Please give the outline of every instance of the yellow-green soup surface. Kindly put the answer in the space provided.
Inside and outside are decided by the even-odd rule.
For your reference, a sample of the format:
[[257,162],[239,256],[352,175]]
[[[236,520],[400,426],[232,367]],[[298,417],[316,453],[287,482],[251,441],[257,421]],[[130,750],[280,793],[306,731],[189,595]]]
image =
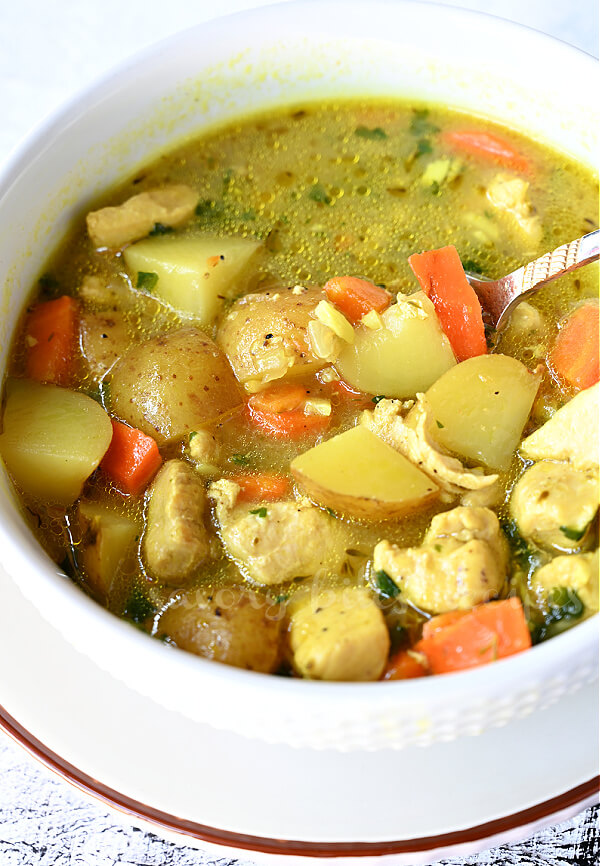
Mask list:
[[[0,451],[33,531],[53,559],[100,604],[161,640],[218,661],[267,673],[336,680],[392,679],[446,672],[488,662],[552,636],[598,611],[598,445],[593,423],[569,445],[572,399],[585,419],[597,414],[597,386],[568,380],[554,362],[557,338],[577,310],[597,322],[597,265],[556,280],[516,310],[505,332],[486,331],[487,346],[458,361],[455,338],[427,286],[425,297],[408,261],[412,254],[454,246],[465,270],[494,279],[597,227],[598,185],[589,169],[512,130],[440,107],[403,103],[343,102],[296,107],[246,119],[188,142],[141,170],[82,215],[33,288],[14,340],[5,388]],[[353,291],[367,292],[360,316],[353,306]],[[328,281],[349,276],[363,281],[334,288]]]

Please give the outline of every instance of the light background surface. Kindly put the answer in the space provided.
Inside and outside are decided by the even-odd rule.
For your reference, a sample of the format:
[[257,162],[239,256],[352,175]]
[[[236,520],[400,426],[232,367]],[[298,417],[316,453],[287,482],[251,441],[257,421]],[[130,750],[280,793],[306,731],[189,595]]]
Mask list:
[[[0,168],[13,148],[44,117],[122,60],[157,40],[208,19],[266,3],[254,0],[102,0],[94,3],[87,0],[0,0]],[[0,866],[185,866],[219,863],[204,853],[166,843],[152,835],[117,825],[103,810],[37,765],[5,736],[0,733]],[[596,810],[589,810],[573,820],[540,833],[526,843],[499,849],[462,860],[445,860],[446,866],[506,866],[553,866],[598,864],[600,844]],[[451,4],[511,19],[564,40],[598,57],[598,1],[592,0],[465,0]]]

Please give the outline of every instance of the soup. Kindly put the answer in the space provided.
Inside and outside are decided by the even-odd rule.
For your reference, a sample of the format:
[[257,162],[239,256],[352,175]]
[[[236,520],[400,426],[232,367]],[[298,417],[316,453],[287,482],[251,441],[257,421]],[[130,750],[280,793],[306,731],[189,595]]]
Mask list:
[[598,332],[596,266],[557,281],[518,309],[501,335],[485,329],[482,313],[462,270],[497,277],[598,225],[596,181],[586,169],[518,134],[445,109],[418,105],[342,103],[302,107],[250,119],[200,138],[162,157],[105,197],[73,230],[35,285],[15,338],[6,384],[0,451],[34,532],[53,559],[98,602],[164,642],[222,662],[268,673],[334,680],[394,679],[449,672],[524,650],[597,611],[597,338],[577,343],[577,334]]

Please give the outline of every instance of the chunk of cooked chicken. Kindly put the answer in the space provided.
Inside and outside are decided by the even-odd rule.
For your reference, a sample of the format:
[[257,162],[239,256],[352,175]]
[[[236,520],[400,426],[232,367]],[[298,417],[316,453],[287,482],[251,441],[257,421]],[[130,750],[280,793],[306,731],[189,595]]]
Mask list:
[[189,576],[209,555],[209,537],[204,523],[203,514],[206,498],[202,479],[182,460],[174,459],[165,463],[155,478],[151,488],[146,532],[143,541],[143,555],[149,571],[158,578],[166,582],[179,582]]
[[120,292],[114,285],[110,285],[105,279],[95,275],[87,275],[83,278],[78,290],[78,295],[80,299],[94,308],[103,310],[113,307],[123,302],[123,292]]
[[[457,458],[452,456],[435,440],[434,430],[435,418],[424,394],[417,394],[417,402],[413,406],[412,401],[403,404],[400,400],[380,400],[373,411],[365,411],[361,418],[361,423],[406,457],[440,486],[445,493],[442,498],[448,501],[469,491],[478,493],[478,505],[485,506],[492,504],[499,494],[498,474],[485,475],[482,470],[465,468]],[[403,407],[413,407],[406,418],[401,415]]]
[[303,373],[326,366],[327,360],[317,355],[313,348],[309,334],[309,323],[316,321],[311,315],[320,301],[325,299],[325,293],[319,288],[290,287],[275,291],[246,295],[235,302],[219,328],[216,341],[226,354],[237,378],[250,391],[255,392],[271,382],[292,374],[296,370]]
[[223,542],[228,553],[248,577],[261,584],[269,585],[283,583],[294,578],[338,572],[345,558],[346,539],[343,529],[335,519],[306,500],[247,504],[236,504],[240,487],[232,481],[221,479],[210,485],[208,495],[216,502],[216,514]]
[[581,537],[592,520],[598,508],[598,475],[592,467],[581,471],[568,463],[561,463],[544,460],[537,463],[526,470],[513,489],[510,501],[510,512],[517,524],[520,533],[538,544],[564,550],[577,548]]
[[491,510],[481,507],[459,507],[435,516],[421,546],[413,548],[402,548],[385,540],[378,543],[374,550],[374,570],[384,571],[397,585],[408,602],[426,611],[438,613],[459,609],[467,609],[489,600],[498,594],[505,580],[508,555],[507,545],[496,516]]
[[169,227],[176,227],[182,224],[192,216],[199,199],[199,194],[186,185],[180,184],[147,191],[133,196],[119,206],[107,207],[89,213],[86,220],[89,235],[95,247],[106,247],[112,249],[119,249],[126,245],[142,238],[149,234],[157,223]]
[[289,639],[293,666],[297,673],[306,678],[333,681],[370,681],[379,679],[385,667],[390,647],[390,638],[383,614],[366,589],[355,587],[327,591],[309,596],[294,609],[290,616]]
[[121,312],[113,312],[99,313],[85,312],[81,315],[80,324],[80,340],[82,353],[89,365],[91,374],[95,378],[101,378],[130,347],[132,342],[132,336],[125,317]]
[[507,174],[501,173],[493,178],[487,189],[487,199],[495,207],[511,216],[522,231],[533,248],[537,248],[540,242],[542,234],[542,227],[541,222],[527,196],[529,183],[521,178]]
[[542,338],[546,330],[546,320],[542,313],[530,303],[526,301],[521,301],[511,314],[507,328],[507,332],[510,336],[538,340]]
[[598,594],[599,554],[597,550],[592,553],[577,554],[557,556],[550,562],[535,571],[531,581],[531,587],[544,608],[547,603],[549,593],[554,589],[565,587],[575,591],[585,606],[587,614],[598,611]]
[[196,471],[205,476],[211,476],[219,473],[219,462],[221,450],[221,444],[215,434],[206,429],[190,432],[188,449],[190,457],[194,462]]
[[178,647],[206,658],[233,666],[265,673],[274,673],[280,665],[282,638],[282,618],[280,606],[250,589],[225,586],[216,590],[199,587],[183,594],[162,613],[157,625],[158,632],[168,635]]
[[578,468],[598,467],[599,459],[598,451],[600,407],[599,402],[600,382],[576,394],[570,401],[560,408],[556,412],[544,425],[522,441],[519,450],[524,457],[534,460],[561,460],[568,461]]

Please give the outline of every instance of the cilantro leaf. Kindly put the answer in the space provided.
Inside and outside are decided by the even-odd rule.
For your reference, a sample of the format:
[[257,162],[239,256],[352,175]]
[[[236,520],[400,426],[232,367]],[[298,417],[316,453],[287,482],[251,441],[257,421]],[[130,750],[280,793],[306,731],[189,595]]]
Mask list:
[[397,597],[401,591],[396,584],[384,570],[379,571],[375,572],[376,586],[378,591],[383,597],[388,599]]
[[317,203],[329,205],[332,201],[331,197],[327,193],[324,187],[321,183],[317,183],[312,186],[308,194],[309,198]]
[[249,513],[253,515],[257,515],[260,518],[266,518],[268,511],[267,513],[267,508],[263,506],[252,510],[251,509]]
[[158,281],[158,274],[151,272],[143,272],[141,271],[137,273],[136,288],[148,291],[152,291],[155,287]]
[[388,138],[387,134],[381,127],[377,127],[370,129],[364,125],[360,125],[355,129],[354,134],[358,137],[371,140],[383,140]]
[[126,618],[139,625],[143,623],[156,612],[156,607],[143,593],[138,587],[135,587],[132,592],[127,601],[123,613]]

